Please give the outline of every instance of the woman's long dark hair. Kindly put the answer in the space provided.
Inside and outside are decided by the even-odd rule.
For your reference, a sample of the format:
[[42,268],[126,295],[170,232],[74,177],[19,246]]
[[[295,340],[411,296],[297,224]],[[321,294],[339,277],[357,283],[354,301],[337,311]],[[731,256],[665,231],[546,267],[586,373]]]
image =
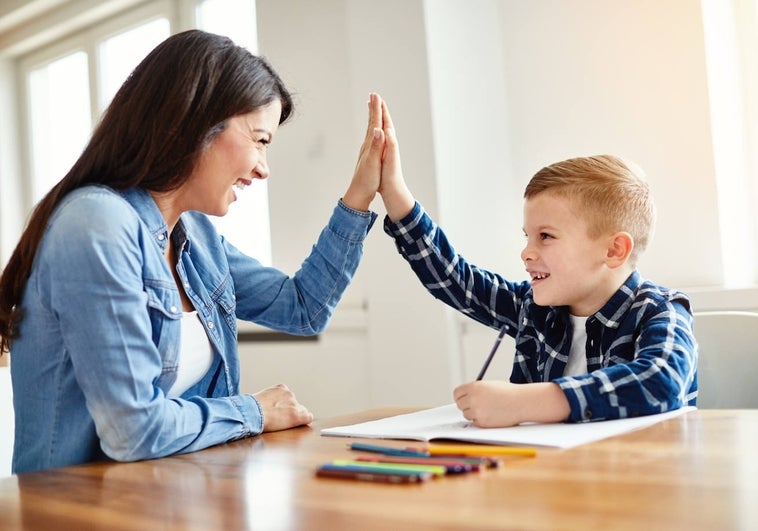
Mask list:
[[292,98],[278,75],[265,60],[236,45],[229,38],[197,30],[191,30],[171,36],[153,50],[135,69],[121,87],[101,119],[84,151],[70,170],[35,207],[25,230],[0,278],[0,355],[9,350],[12,339],[16,338],[22,314],[19,307],[36,252],[51,214],[62,199],[73,190],[89,184],[103,184],[118,190],[138,187],[153,191],[166,191],[178,188],[189,176],[203,149],[212,138],[223,130],[229,118],[254,111],[276,100],[282,102],[281,125],[293,112]]

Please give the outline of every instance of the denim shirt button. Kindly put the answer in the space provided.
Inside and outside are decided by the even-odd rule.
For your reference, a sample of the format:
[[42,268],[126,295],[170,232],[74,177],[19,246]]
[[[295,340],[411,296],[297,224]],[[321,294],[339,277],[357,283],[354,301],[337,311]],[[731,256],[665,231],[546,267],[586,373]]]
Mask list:
[[176,312],[177,314],[177,307],[175,306],[171,306],[170,308],[170,312],[175,314]]
[[213,329],[214,327],[214,323],[211,321],[210,320],[207,324],[207,325],[209,329]]
[[158,235],[157,238],[159,241],[163,241],[165,237],[166,236],[162,233]]

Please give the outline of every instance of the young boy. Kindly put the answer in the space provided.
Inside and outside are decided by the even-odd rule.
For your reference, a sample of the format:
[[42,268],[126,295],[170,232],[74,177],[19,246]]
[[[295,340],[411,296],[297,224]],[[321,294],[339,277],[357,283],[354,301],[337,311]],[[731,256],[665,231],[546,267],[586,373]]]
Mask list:
[[654,207],[648,186],[633,167],[610,155],[570,159],[541,169],[525,188],[524,225],[526,244],[520,255],[532,281],[513,282],[473,266],[455,252],[445,235],[414,199],[403,180],[397,144],[388,111],[384,108],[387,144],[380,189],[387,212],[384,231],[394,238],[399,251],[432,295],[474,319],[496,329],[504,328],[517,342],[511,381],[474,381],[454,389],[454,399],[466,418],[481,427],[504,427],[526,422],[595,421],[659,413],[694,404],[697,394],[697,347],[692,332],[692,316],[687,296],[642,279],[635,266],[648,242],[654,222]]

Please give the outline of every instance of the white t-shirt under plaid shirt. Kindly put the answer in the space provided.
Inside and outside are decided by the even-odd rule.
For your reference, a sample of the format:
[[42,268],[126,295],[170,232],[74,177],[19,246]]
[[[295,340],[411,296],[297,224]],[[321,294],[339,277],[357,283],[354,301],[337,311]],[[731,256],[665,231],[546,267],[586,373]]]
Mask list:
[[435,297],[472,318],[496,330],[504,326],[517,344],[510,381],[514,383],[554,382],[562,388],[572,409],[568,421],[575,422],[613,419],[659,413],[695,404],[697,393],[697,345],[692,332],[692,317],[689,300],[685,294],[645,281],[636,270],[601,309],[586,320],[587,375],[564,376],[572,341],[572,327],[568,307],[540,306],[534,303],[530,282],[510,282],[498,275],[478,268],[456,253],[443,232],[417,202],[412,212],[396,224],[385,218],[384,229],[395,241],[398,249],[426,288]]

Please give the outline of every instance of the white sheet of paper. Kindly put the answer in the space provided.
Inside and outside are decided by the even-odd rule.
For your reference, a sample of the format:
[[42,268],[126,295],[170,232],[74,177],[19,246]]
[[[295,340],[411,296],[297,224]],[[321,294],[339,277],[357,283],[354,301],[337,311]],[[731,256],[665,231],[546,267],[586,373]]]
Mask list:
[[445,439],[488,444],[541,446],[568,448],[647,427],[659,422],[682,414],[697,408],[687,407],[660,414],[623,419],[583,423],[528,424],[504,428],[479,428],[474,426],[463,417],[454,403],[444,406],[352,425],[321,429],[321,436],[334,436],[431,441],[437,439]]

